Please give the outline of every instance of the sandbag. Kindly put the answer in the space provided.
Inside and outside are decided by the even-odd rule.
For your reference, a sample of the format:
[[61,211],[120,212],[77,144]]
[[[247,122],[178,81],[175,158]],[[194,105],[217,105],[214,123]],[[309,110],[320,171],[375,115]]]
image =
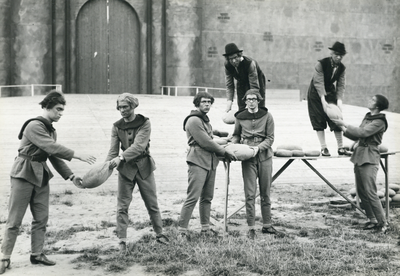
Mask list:
[[320,151],[314,150],[309,150],[304,152],[305,154],[305,156],[312,157],[316,157],[320,156]]
[[[393,190],[389,188],[388,191],[389,197],[394,197],[392,196],[396,195],[396,192]],[[379,191],[383,193],[385,196],[386,194],[386,193],[385,189],[380,189]]]
[[297,145],[291,144],[285,144],[277,146],[277,150],[283,149],[284,150],[298,150],[302,151],[302,147]]
[[[382,202],[386,202],[386,198],[384,197],[382,198],[380,198],[381,203]],[[389,197],[388,202],[391,202],[392,200],[393,199]]]
[[223,114],[222,119],[224,123],[229,124],[235,124],[235,116],[234,118],[235,111],[231,110],[228,112]]
[[349,192],[351,196],[355,197],[357,193],[356,190],[355,186],[354,188],[350,189],[350,192]]
[[398,192],[400,189],[400,185],[396,184],[389,184],[389,188],[395,191],[396,192]]
[[110,161],[105,162],[105,163],[97,165],[89,170],[82,178],[82,186],[85,188],[94,188],[99,186],[105,182],[111,175],[114,169],[110,169]]
[[331,120],[334,119],[343,119],[343,116],[341,111],[338,106],[332,103],[328,103],[328,104],[324,106],[324,110],[327,115]]
[[275,152],[275,156],[280,157],[292,157],[293,153],[292,151],[283,149],[280,149]]
[[379,198],[381,198],[385,197],[385,193],[383,191],[379,190],[378,192],[377,190],[377,194]]
[[395,202],[400,202],[400,194],[396,194],[396,195],[392,197],[392,201]]
[[214,141],[220,145],[226,145],[228,143],[228,139],[225,137],[223,138],[219,137],[215,137],[214,135],[213,140]]
[[301,150],[292,150],[292,156],[295,157],[304,157],[305,153]]
[[384,145],[380,144],[382,145],[378,145],[378,149],[380,153],[383,153],[388,152],[388,147]]
[[225,148],[230,150],[234,153],[237,158],[238,161],[244,161],[249,159],[252,158],[255,152],[254,149],[249,146],[245,144],[229,144],[225,146]]

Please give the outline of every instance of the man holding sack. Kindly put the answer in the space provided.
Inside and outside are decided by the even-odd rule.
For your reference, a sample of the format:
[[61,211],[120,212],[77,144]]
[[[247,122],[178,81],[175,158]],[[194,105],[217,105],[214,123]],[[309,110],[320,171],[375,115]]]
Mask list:
[[[169,241],[167,237],[163,234],[162,221],[157,199],[155,177],[154,178],[155,163],[153,159],[150,155],[150,140],[151,126],[149,118],[139,114],[135,114],[135,109],[139,104],[138,100],[133,94],[127,93],[123,93],[117,99],[116,109],[121,113],[122,118],[113,124],[111,132],[111,145],[105,162],[110,161],[110,168],[115,168],[119,171],[118,176],[118,192],[117,215],[117,235],[120,240],[120,249],[123,254],[129,253],[126,243],[127,239],[127,230],[129,222],[128,210],[132,199],[132,193],[135,186],[137,184],[142,198],[149,213],[153,228],[156,234],[156,241],[166,245]],[[122,152],[120,155],[120,148]]]

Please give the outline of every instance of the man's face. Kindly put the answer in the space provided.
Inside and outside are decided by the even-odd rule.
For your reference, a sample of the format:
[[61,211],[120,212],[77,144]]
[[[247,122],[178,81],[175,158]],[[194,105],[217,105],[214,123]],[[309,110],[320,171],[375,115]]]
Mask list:
[[119,110],[121,115],[123,118],[127,118],[131,117],[134,113],[134,108],[132,108],[130,104],[128,102],[124,101],[118,101],[118,110]]
[[369,99],[368,104],[368,109],[372,110],[371,111],[375,109],[376,107],[377,109],[377,100],[375,96],[373,96],[373,97]]
[[337,52],[333,51],[332,50],[331,55],[332,59],[335,64],[338,65],[340,64],[342,59],[343,59],[344,55],[341,54]]
[[54,108],[48,109],[46,109],[48,113],[48,117],[51,121],[52,122],[58,122],[61,117],[63,114],[64,108],[65,106],[61,104],[58,104],[53,107]]
[[258,108],[258,104],[259,102],[257,96],[253,94],[250,94],[246,96],[246,100],[247,108],[250,110],[254,110]]
[[210,110],[212,103],[211,104],[211,99],[202,97],[200,101],[199,108],[198,106],[199,111],[200,111],[204,113],[208,113]]
[[234,66],[234,67],[238,67],[240,62],[241,62],[241,55],[240,57],[238,53],[234,53],[236,54],[233,54],[229,56],[228,57],[230,64]]

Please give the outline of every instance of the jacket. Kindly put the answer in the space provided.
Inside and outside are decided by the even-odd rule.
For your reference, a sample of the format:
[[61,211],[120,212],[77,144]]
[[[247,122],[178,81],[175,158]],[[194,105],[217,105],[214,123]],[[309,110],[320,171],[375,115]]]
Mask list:
[[362,121],[361,125],[357,127],[349,125],[343,135],[347,137],[352,140],[358,140],[357,145],[351,157],[350,161],[356,165],[360,166],[364,164],[379,164],[380,160],[380,153],[378,147],[381,144],[384,132],[388,129],[388,123],[385,114],[380,113],[373,115],[369,112],[368,112]]
[[189,147],[186,160],[188,164],[192,163],[206,170],[215,170],[218,165],[219,161],[218,156],[224,156],[226,150],[222,146],[216,143],[213,139],[213,133],[211,124],[210,124],[208,116],[197,110],[192,110],[189,116],[186,117],[183,124],[183,128],[186,132]]
[[156,169],[155,163],[153,159],[150,155],[150,144],[151,124],[149,119],[140,114],[136,114],[135,119],[131,122],[125,122],[123,118],[113,124],[111,132],[111,137],[110,148],[106,160],[106,162],[118,156],[121,148],[122,152],[124,159],[117,168],[120,173],[132,181],[133,181],[138,171],[143,179],[145,179]]
[[49,128],[45,126],[51,124],[44,117],[39,117],[32,120],[32,119],[26,122],[21,130],[21,141],[18,151],[18,155],[15,159],[11,171],[10,176],[16,178],[20,178],[34,185],[41,187],[43,183],[44,171],[48,174],[48,181],[54,176],[47,165],[46,160],[48,159],[56,171],[65,179],[74,174],[62,159],[70,161],[74,155],[74,151],[56,142],[57,138],[57,134],[54,128]]
[[272,116],[265,107],[260,107],[256,113],[251,113],[246,109],[235,113],[236,118],[232,141],[233,143],[237,143],[246,144],[250,146],[259,146],[259,154],[260,161],[266,160],[272,157],[273,155],[272,145],[274,141],[274,121]]

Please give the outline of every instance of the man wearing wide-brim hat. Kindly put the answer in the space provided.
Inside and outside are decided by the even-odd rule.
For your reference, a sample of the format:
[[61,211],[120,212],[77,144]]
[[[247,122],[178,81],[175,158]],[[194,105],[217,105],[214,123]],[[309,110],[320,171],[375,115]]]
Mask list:
[[255,60],[242,54],[243,50],[240,50],[235,43],[230,43],[225,46],[225,54],[222,55],[226,58],[224,66],[225,67],[227,102],[226,112],[230,111],[231,109],[234,97],[235,87],[234,78],[236,82],[237,99],[239,111],[246,108],[246,104],[243,98],[244,94],[250,89],[255,89],[259,91],[263,99],[259,104],[260,108],[265,106],[265,76],[258,64]]
[[342,102],[345,91],[346,77],[346,67],[343,65],[342,60],[346,53],[345,46],[342,42],[335,42],[332,47],[328,47],[331,51],[330,56],[320,60],[316,63],[314,73],[309,88],[307,97],[309,117],[313,128],[316,132],[320,143],[322,156],[331,156],[326,143],[325,136],[325,130],[329,124],[330,130],[334,132],[338,148],[338,155],[352,155],[343,146],[343,137],[342,130],[330,120],[324,110],[328,103],[332,103],[338,106],[341,111],[342,109]]

